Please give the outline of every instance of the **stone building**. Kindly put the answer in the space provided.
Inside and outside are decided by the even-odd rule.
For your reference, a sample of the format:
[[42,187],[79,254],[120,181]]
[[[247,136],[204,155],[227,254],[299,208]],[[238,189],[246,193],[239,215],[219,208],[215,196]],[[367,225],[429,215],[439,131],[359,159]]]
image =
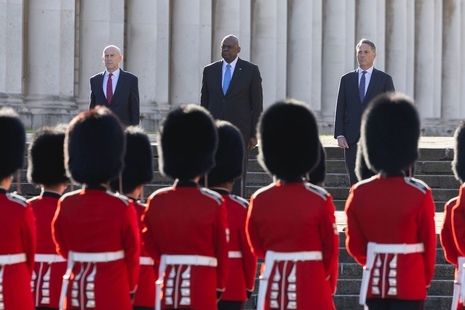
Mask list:
[[288,96],[307,102],[317,114],[323,133],[331,133],[335,105],[340,75],[357,67],[355,45],[363,37],[371,39],[377,46],[376,67],[387,72],[393,76],[396,89],[415,98],[420,112],[425,135],[450,135],[465,114],[465,0],[171,0],[0,0],[0,104],[14,107],[21,115],[27,127],[33,129],[43,125],[69,121],[76,113],[87,108],[89,100],[89,76],[105,69],[100,58],[105,45],[114,44],[121,47],[125,58],[123,68],[139,76],[142,124],[147,131],[156,131],[158,122],[170,107],[189,102],[199,102],[202,67],[220,57],[220,41],[228,33],[239,35],[242,50],[239,56],[259,65],[263,80],[265,106]]

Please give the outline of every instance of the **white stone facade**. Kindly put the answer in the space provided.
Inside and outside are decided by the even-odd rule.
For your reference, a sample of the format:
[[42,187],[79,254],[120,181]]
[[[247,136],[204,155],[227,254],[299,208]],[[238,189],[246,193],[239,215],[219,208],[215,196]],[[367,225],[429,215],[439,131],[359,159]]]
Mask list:
[[392,75],[396,89],[414,98],[420,112],[425,135],[450,135],[465,116],[465,0],[238,0],[234,1],[214,0],[33,0],[0,0],[0,105],[12,106],[20,112],[27,127],[32,129],[61,122],[67,122],[80,111],[87,109],[89,98],[89,77],[104,69],[101,59],[102,49],[109,44],[115,44],[122,49],[124,56],[123,68],[138,75],[143,127],[149,132],[156,131],[159,121],[170,107],[190,102],[199,102],[201,78],[203,66],[220,58],[220,40],[231,32],[239,37],[242,49],[240,57],[258,64],[262,73],[265,107],[288,96],[308,102],[318,116],[322,133],[332,133],[332,125],[339,80],[344,73],[356,68],[355,45],[364,36],[377,44],[376,67]]

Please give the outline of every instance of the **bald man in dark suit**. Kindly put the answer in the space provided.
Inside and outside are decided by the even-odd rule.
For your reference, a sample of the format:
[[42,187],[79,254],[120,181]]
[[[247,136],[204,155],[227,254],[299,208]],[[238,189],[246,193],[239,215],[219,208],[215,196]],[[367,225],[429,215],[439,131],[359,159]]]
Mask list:
[[395,91],[392,77],[385,72],[375,69],[373,65],[376,57],[376,48],[373,42],[363,38],[356,46],[357,56],[357,60],[359,64],[359,68],[346,74],[341,78],[339,88],[335,114],[334,127],[334,138],[337,139],[339,147],[344,148],[344,155],[346,167],[349,177],[349,181],[351,186],[358,181],[355,172],[355,166],[357,150],[357,144],[360,138],[361,120],[363,112],[372,99],[378,95],[386,92]]
[[119,68],[119,64],[123,59],[120,49],[114,45],[106,46],[103,52],[102,60],[105,64],[106,70],[91,77],[90,84],[91,89],[89,110],[99,105],[106,106],[116,115],[125,126],[138,125],[140,120],[139,99],[138,78],[134,75]]
[[[201,94],[201,105],[210,111],[214,118],[229,121],[239,129],[243,137],[246,149],[249,150],[257,146],[256,132],[256,128],[260,114],[263,110],[263,98],[262,81],[258,66],[254,64],[239,58],[240,47],[238,38],[233,35],[227,35],[222,41],[221,45],[222,55],[223,59],[215,62],[206,66],[203,71]],[[240,182],[236,182],[235,187],[233,189],[233,194],[244,196],[245,192],[245,181],[248,153],[245,152],[243,175]]]

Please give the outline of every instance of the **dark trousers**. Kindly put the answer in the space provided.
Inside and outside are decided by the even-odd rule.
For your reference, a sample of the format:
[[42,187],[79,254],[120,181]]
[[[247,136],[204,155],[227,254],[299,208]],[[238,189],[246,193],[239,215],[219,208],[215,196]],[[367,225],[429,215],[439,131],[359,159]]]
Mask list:
[[357,178],[355,174],[355,167],[357,151],[357,143],[351,143],[350,145],[349,143],[349,148],[344,149],[344,156],[346,168],[349,178],[349,185],[351,186],[356,183],[358,182]]
[[423,309],[424,301],[412,300],[387,299],[376,298],[369,298],[366,300],[366,304],[369,310],[419,310]]
[[246,303],[239,301],[228,301],[221,300],[218,304],[218,310],[243,310],[244,308],[244,304]]
[[245,152],[243,162],[243,172],[241,177],[235,180],[231,193],[238,196],[248,199],[246,192],[246,179],[248,162],[248,158],[249,156],[247,148],[245,148]]
[[155,308],[153,307],[147,307],[137,306],[133,306],[133,310],[152,310]]

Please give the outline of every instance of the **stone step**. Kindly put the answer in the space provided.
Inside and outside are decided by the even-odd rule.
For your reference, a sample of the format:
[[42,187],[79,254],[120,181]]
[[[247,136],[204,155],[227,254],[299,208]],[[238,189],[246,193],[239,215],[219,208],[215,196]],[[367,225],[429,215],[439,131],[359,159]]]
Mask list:
[[[334,298],[335,304],[337,310],[363,310],[365,307],[358,305],[359,295],[338,295],[336,294]],[[425,302],[424,306],[424,310],[439,310],[450,309],[452,298],[448,296],[436,296],[430,295]]]

